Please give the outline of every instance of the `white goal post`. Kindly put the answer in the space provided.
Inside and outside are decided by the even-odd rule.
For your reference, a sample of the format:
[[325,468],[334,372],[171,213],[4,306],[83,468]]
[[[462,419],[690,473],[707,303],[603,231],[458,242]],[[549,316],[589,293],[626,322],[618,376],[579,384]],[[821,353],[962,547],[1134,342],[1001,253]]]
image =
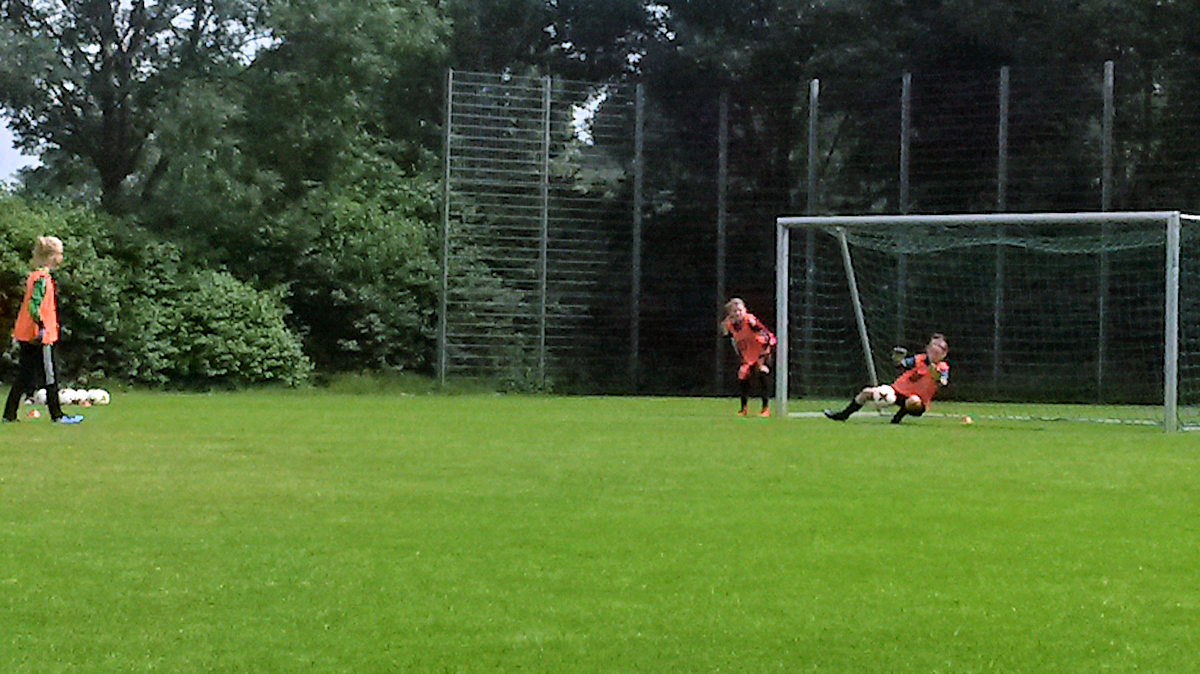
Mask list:
[[776,221],[776,406],[780,419],[788,416],[789,396],[839,400],[866,384],[891,378],[884,370],[894,344],[918,351],[932,332],[946,332],[951,344],[952,399],[1046,405],[1082,405],[1086,415],[1104,419],[1114,405],[1133,409],[1172,432],[1200,421],[1200,218],[1175,211],[1122,212],[816,216],[779,217]]

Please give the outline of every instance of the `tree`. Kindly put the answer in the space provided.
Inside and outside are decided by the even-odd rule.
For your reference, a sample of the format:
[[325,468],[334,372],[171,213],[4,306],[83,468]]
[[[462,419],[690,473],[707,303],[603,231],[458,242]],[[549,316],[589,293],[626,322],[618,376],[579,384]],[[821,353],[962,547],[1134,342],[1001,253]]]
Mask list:
[[417,169],[423,160],[419,147],[434,140],[427,129],[435,127],[441,102],[434,92],[441,77],[445,26],[429,5],[419,0],[345,0],[335,3],[312,0],[292,0],[275,6],[265,24],[272,43],[257,54],[252,65],[241,77],[247,88],[244,116],[237,131],[245,149],[263,169],[279,175],[282,199],[289,202],[303,197],[307,189],[336,178],[355,145],[366,145],[390,155],[403,171]]
[[544,0],[452,0],[447,3],[446,14],[452,26],[450,42],[450,64],[458,69],[494,72],[515,69],[536,68],[545,70],[549,65],[555,38],[546,30],[551,24],[551,6]]
[[[309,245],[319,228],[317,220],[288,214],[292,209],[308,210],[307,195],[318,190],[328,199],[364,180],[377,185],[376,172],[400,182],[418,176],[435,164],[434,148],[439,147],[440,85],[445,27],[425,2],[360,0],[331,4],[302,0],[274,3],[258,22],[259,46],[247,66],[219,77],[189,80],[163,102],[154,150],[156,168],[145,183],[140,211],[148,226],[186,246],[211,264],[238,268],[243,276],[276,283],[288,281],[288,263]],[[246,240],[256,241],[251,256],[246,252]]]
[[113,213],[128,209],[130,178],[144,168],[145,155],[157,129],[162,103],[191,77],[199,76],[216,65],[244,59],[247,39],[253,34],[253,20],[259,9],[252,0],[165,0],[160,2],[107,0],[56,2],[48,0],[7,0],[0,4],[0,104],[12,117],[12,128],[21,146],[29,150],[56,150],[44,162],[50,172],[78,161],[95,174],[103,207]]
[[450,43],[450,62],[453,68],[487,72],[513,71],[522,74],[542,74],[577,80],[605,81],[627,77],[637,72],[637,65],[656,33],[656,4],[639,0],[471,0],[447,2],[447,15],[453,27]]

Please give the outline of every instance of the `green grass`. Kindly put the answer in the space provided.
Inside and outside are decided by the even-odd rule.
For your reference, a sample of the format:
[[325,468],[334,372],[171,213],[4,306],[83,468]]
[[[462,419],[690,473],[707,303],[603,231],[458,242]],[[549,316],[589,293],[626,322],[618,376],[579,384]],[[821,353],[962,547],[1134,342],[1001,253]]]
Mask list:
[[79,427],[54,427],[42,420],[0,427],[0,672],[123,671],[389,672],[393,671],[736,672],[1003,672],[1196,671],[1200,666],[1200,451],[1195,434],[1168,435],[1149,427],[980,420],[970,427],[944,416],[891,425],[870,414],[839,425],[820,419],[736,419],[732,400],[344,394],[312,391],[207,395],[119,394]]

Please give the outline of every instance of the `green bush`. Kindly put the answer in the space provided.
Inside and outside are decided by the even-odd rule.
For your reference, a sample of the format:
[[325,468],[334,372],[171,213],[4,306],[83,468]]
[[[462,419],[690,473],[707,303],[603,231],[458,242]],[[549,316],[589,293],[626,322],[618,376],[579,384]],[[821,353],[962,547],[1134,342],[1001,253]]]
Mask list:
[[414,212],[413,202],[420,202],[426,195],[391,192],[362,193],[349,190],[337,194],[320,191],[308,197],[303,206],[290,210],[281,228],[289,231],[308,230],[313,236],[290,263],[289,300],[297,327],[304,331],[305,347],[322,371],[341,372],[366,370],[431,372],[436,320],[437,284],[436,236],[419,214]]
[[178,318],[172,349],[176,354],[177,379],[199,383],[214,382],[236,386],[269,382],[297,385],[307,380],[312,370],[311,363],[304,354],[299,340],[284,324],[284,306],[281,291],[262,292],[254,290],[225,272],[200,271],[193,274],[182,284],[174,307]]
[[299,384],[310,378],[312,362],[304,355],[299,337],[285,326],[286,310],[280,290],[259,291],[226,273],[190,267],[174,244],[157,242],[134,226],[82,208],[29,203],[14,197],[0,197],[0,296],[3,300],[5,330],[19,307],[33,238],[40,234],[54,234],[65,241],[65,264],[55,272],[63,334],[58,354],[67,380],[83,385],[106,380],[161,386],[230,387],[269,383]]

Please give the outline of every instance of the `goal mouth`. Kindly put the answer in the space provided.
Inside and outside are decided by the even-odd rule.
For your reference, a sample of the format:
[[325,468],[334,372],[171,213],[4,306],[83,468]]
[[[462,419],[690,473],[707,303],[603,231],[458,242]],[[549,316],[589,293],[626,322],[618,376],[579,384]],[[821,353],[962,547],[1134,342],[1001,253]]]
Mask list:
[[[803,216],[777,218],[776,279],[778,336],[776,394],[784,417],[788,398],[848,397],[866,385],[890,382],[894,375],[890,354],[895,345],[919,353],[932,333],[946,333],[950,344],[951,384],[937,395],[939,400],[1014,404],[1035,409],[1003,416],[1009,420],[1065,420],[1157,424],[1170,431],[1200,427],[1200,226],[1200,217],[1173,211]],[[1115,405],[1154,410],[1149,419],[1132,420],[1104,412]],[[1062,405],[1072,405],[1069,415],[1053,410]]]
[[[927,420],[935,420],[943,424],[970,424],[995,425],[1007,423],[1087,423],[1123,426],[1162,428],[1161,409],[1148,410],[1140,406],[1099,406],[1046,404],[970,403],[962,401],[936,405],[920,418]],[[798,401],[793,397],[793,406],[805,408],[788,411],[786,417],[794,419],[825,419],[823,410],[845,402],[827,400],[819,401]],[[889,423],[892,416],[892,410],[867,406],[853,418],[861,423]],[[1180,430],[1198,430],[1200,426],[1183,424]]]

